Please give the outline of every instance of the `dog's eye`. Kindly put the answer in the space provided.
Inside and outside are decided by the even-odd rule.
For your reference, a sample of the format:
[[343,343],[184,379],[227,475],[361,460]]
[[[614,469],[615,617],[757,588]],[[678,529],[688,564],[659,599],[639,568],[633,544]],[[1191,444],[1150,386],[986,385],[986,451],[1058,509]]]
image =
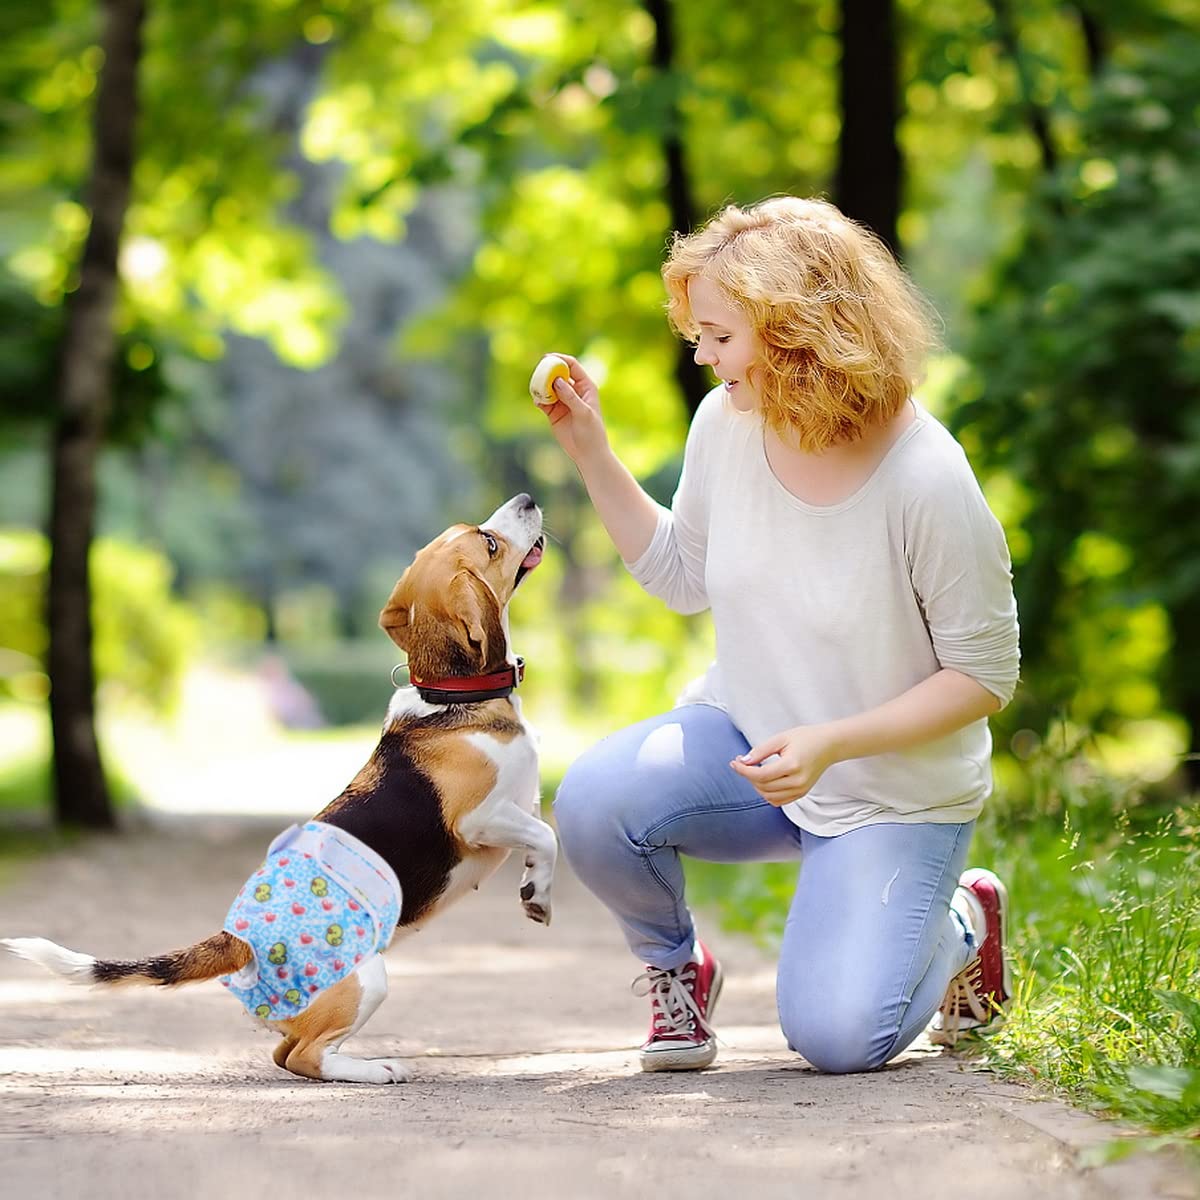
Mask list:
[[488,548],[489,556],[494,556],[498,550],[498,546],[497,539],[489,532],[481,530],[481,535],[486,541]]

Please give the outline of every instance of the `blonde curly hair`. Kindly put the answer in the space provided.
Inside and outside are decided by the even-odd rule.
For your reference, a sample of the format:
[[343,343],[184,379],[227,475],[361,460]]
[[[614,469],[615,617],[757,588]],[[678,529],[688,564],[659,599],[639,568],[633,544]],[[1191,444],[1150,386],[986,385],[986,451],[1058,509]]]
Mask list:
[[687,284],[699,275],[717,284],[733,305],[747,314],[762,346],[762,362],[751,367],[751,382],[761,397],[761,416],[769,427],[811,453],[860,437],[871,425],[888,420],[901,408],[918,383],[925,354],[936,342],[933,311],[881,239],[825,201],[784,195],[745,208],[729,205],[700,230],[688,235],[676,234],[662,272],[668,293],[668,318],[680,335],[693,343],[701,332],[689,305]]

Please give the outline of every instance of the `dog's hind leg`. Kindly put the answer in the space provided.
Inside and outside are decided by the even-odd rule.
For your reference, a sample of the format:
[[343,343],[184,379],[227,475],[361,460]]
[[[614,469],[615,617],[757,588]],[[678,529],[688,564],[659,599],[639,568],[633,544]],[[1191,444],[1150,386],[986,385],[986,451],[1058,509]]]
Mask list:
[[297,1046],[297,1040],[289,1036],[285,1035],[277,1045],[272,1053],[273,1061],[281,1068],[286,1069],[286,1061],[290,1053]]
[[371,1083],[399,1083],[411,1079],[411,1071],[402,1061],[393,1059],[360,1059],[339,1053],[342,1043],[362,1027],[383,1001],[387,992],[386,970],[381,956],[375,955],[362,964],[350,975],[321,994],[305,1012],[283,1024],[284,1042],[276,1048],[275,1060],[293,1073],[318,1080]]

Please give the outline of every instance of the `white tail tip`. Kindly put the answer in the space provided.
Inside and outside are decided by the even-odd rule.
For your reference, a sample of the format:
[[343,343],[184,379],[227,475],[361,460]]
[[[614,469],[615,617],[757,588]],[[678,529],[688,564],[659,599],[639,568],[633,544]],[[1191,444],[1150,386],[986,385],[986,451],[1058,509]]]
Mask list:
[[76,981],[88,983],[93,982],[92,969],[96,961],[93,957],[67,949],[43,938],[12,938],[0,939],[0,943],[15,955],[34,962],[55,973]]

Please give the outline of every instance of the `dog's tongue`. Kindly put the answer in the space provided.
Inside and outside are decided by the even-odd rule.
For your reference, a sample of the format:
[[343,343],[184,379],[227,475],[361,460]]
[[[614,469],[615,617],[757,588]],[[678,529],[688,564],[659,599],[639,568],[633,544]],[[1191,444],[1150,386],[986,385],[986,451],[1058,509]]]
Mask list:
[[543,546],[539,543],[534,546],[528,553],[522,562],[521,566],[527,570],[531,570],[539,564],[543,555]]

